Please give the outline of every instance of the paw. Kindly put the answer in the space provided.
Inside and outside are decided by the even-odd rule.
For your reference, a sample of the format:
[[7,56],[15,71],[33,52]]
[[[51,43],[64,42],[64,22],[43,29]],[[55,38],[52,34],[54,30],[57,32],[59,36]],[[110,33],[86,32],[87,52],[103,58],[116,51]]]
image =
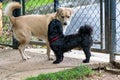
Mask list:
[[27,55],[27,59],[30,59],[32,57],[28,56]]
[[87,59],[83,60],[83,63],[89,63],[89,60],[85,60]]
[[24,62],[28,60],[25,58],[21,60]]
[[50,61],[54,59],[52,58],[47,59]]
[[54,64],[59,64],[60,62],[61,61],[57,61],[57,60],[52,63]]
[[22,59],[23,61],[27,61],[27,57],[23,57]]

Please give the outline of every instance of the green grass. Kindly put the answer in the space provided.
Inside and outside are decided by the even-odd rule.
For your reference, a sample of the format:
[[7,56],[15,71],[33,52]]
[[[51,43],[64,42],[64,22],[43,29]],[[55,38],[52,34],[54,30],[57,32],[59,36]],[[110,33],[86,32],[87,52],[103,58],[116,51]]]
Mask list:
[[[25,4],[26,10],[28,10],[39,7],[45,5],[49,4],[54,2],[54,0],[26,0]],[[5,7],[7,3],[8,2],[3,2],[3,8],[5,8]]]
[[26,10],[31,10],[31,9],[39,7],[45,5],[49,4],[54,2],[54,0],[28,0],[26,3]]
[[93,70],[86,66],[81,66],[71,69],[66,70],[53,73],[43,74],[41,74],[35,77],[30,77],[24,80],[77,80],[81,78],[82,77],[86,77],[84,76],[89,75],[93,73],[94,73]]

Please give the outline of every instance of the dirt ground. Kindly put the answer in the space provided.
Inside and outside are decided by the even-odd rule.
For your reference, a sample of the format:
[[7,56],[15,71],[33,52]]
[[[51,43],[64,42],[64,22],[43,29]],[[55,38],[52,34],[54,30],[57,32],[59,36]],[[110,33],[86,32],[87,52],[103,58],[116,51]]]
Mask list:
[[96,70],[96,73],[96,74],[89,76],[86,77],[80,80],[120,80],[120,75],[110,73],[103,71],[102,70],[100,74],[98,71],[98,74]]
[[[47,59],[47,55],[44,53],[47,52],[43,50],[39,50],[39,52],[35,52],[30,50],[30,49],[26,51],[31,57],[32,58],[26,61],[22,61],[21,58],[20,54],[19,54],[18,50],[8,49],[0,49],[0,80],[24,80],[26,78],[31,76],[35,76],[41,73],[55,72],[57,71],[66,69],[71,68],[75,66],[77,66],[81,64],[82,64],[82,59],[73,58],[67,57],[65,57],[62,63],[55,65],[51,63],[54,61],[48,61]],[[102,71],[101,73],[94,75],[91,76],[87,78],[84,79],[86,80],[120,80],[120,75],[113,74]],[[91,63],[96,63],[93,61],[91,61]],[[53,54],[52,57],[54,58]],[[83,80],[82,78],[81,80]]]

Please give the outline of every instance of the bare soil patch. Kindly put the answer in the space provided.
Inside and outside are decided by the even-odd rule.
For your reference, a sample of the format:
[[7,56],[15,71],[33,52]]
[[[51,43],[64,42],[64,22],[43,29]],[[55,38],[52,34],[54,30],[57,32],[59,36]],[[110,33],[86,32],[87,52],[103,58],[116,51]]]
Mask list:
[[[51,63],[54,61],[48,61],[47,59],[47,55],[42,53],[44,53],[47,51],[33,52],[26,51],[31,57],[32,58],[26,61],[22,61],[21,58],[20,54],[19,54],[18,50],[8,49],[0,49],[0,80],[22,80],[26,78],[27,77],[31,76],[35,76],[41,73],[55,72],[57,71],[66,69],[74,67],[82,64],[82,59],[77,59],[73,58],[65,57],[62,63],[55,65]],[[86,78],[80,80],[82,80],[110,80],[120,80],[120,75],[108,73],[103,71],[102,72],[91,76],[87,76]],[[94,61],[90,63],[95,63]],[[52,56],[53,58],[55,57],[53,56]]]

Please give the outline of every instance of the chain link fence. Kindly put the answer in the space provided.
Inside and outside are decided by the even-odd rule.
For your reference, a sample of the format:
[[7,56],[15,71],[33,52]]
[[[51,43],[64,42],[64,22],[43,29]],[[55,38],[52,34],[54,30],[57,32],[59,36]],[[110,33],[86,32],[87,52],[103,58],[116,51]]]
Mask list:
[[[100,30],[102,30],[101,25],[104,25],[102,24],[101,23],[101,15],[102,17],[101,13],[100,8],[101,7],[100,2],[99,0],[59,0],[59,7],[70,7],[74,9],[74,13],[75,13],[70,24],[67,29],[66,34],[71,34],[75,32],[77,32],[77,31],[81,25],[87,24],[91,24],[93,26],[94,32],[93,38],[95,43],[93,47],[99,49],[103,49],[102,41],[103,39],[103,32]],[[53,13],[54,11],[54,1],[52,0],[40,0],[42,1],[36,0],[22,0],[25,2],[25,6],[22,10],[23,15],[26,14],[24,15],[31,14],[42,14]],[[4,35],[2,36],[6,37],[1,41],[0,42],[4,43],[11,44],[12,40],[12,35],[7,36],[6,32],[10,30],[8,28],[10,24],[10,22],[9,24],[8,18],[7,18],[3,16],[4,31],[3,32]],[[3,10],[5,6],[10,0],[4,0],[3,3]],[[38,39],[34,38],[32,38],[36,40]]]
[[[3,44],[7,46],[11,44],[12,44],[12,34],[10,30],[10,26],[9,28],[10,24],[10,23],[7,17],[4,16],[4,13],[2,18],[3,26],[3,32],[1,37],[0,35],[0,44],[2,45]],[[2,5],[2,7],[3,11],[5,7],[8,2],[12,0],[3,0]]]
[[[75,32],[77,32],[77,31],[80,27],[81,26],[85,24],[87,24],[93,26],[94,31],[93,34],[94,43],[96,43],[92,46],[98,49],[101,49],[102,47],[102,43],[101,45],[102,41],[101,36],[102,35],[101,28],[102,30],[101,24],[102,26],[101,21],[101,15],[102,17],[100,9],[101,6],[99,0],[94,0],[96,1],[91,0],[91,1],[84,0],[81,2],[79,0],[79,3],[77,1],[76,2],[70,2],[73,4],[77,4],[75,3],[77,2],[77,3],[78,5],[73,6],[73,7],[75,11],[75,13],[72,20],[70,25],[69,26],[69,27],[66,32],[67,34],[71,34]],[[80,5],[79,5],[80,3],[82,4]]]
[[[86,24],[93,26],[94,32],[93,31],[93,36],[94,44],[92,48],[98,51],[102,51],[101,52],[105,50],[105,26],[105,11],[104,0],[59,0],[59,3],[58,7],[69,7],[73,8],[74,12],[74,14],[71,22],[67,29],[66,34],[69,34],[76,33],[80,26]],[[33,14],[42,14],[53,13],[54,11],[54,0],[20,0],[22,1],[26,4],[23,5],[22,11],[22,15]],[[120,17],[120,8],[119,10],[120,5],[120,1],[118,0],[116,0],[116,41],[115,41],[117,45],[116,46],[116,50],[115,52],[119,53],[120,49]],[[7,19],[4,15],[3,18],[3,28],[4,28],[3,32],[3,36],[1,37],[0,38],[0,43],[12,44],[12,34],[7,35],[9,34],[6,33],[10,30],[8,29],[10,25],[8,18]],[[6,3],[10,2],[12,0],[4,0],[3,3],[3,10],[6,5]],[[38,39],[32,38],[36,40]]]
[[116,0],[116,42],[117,46],[116,44],[116,49],[117,53],[120,53],[120,0]]

